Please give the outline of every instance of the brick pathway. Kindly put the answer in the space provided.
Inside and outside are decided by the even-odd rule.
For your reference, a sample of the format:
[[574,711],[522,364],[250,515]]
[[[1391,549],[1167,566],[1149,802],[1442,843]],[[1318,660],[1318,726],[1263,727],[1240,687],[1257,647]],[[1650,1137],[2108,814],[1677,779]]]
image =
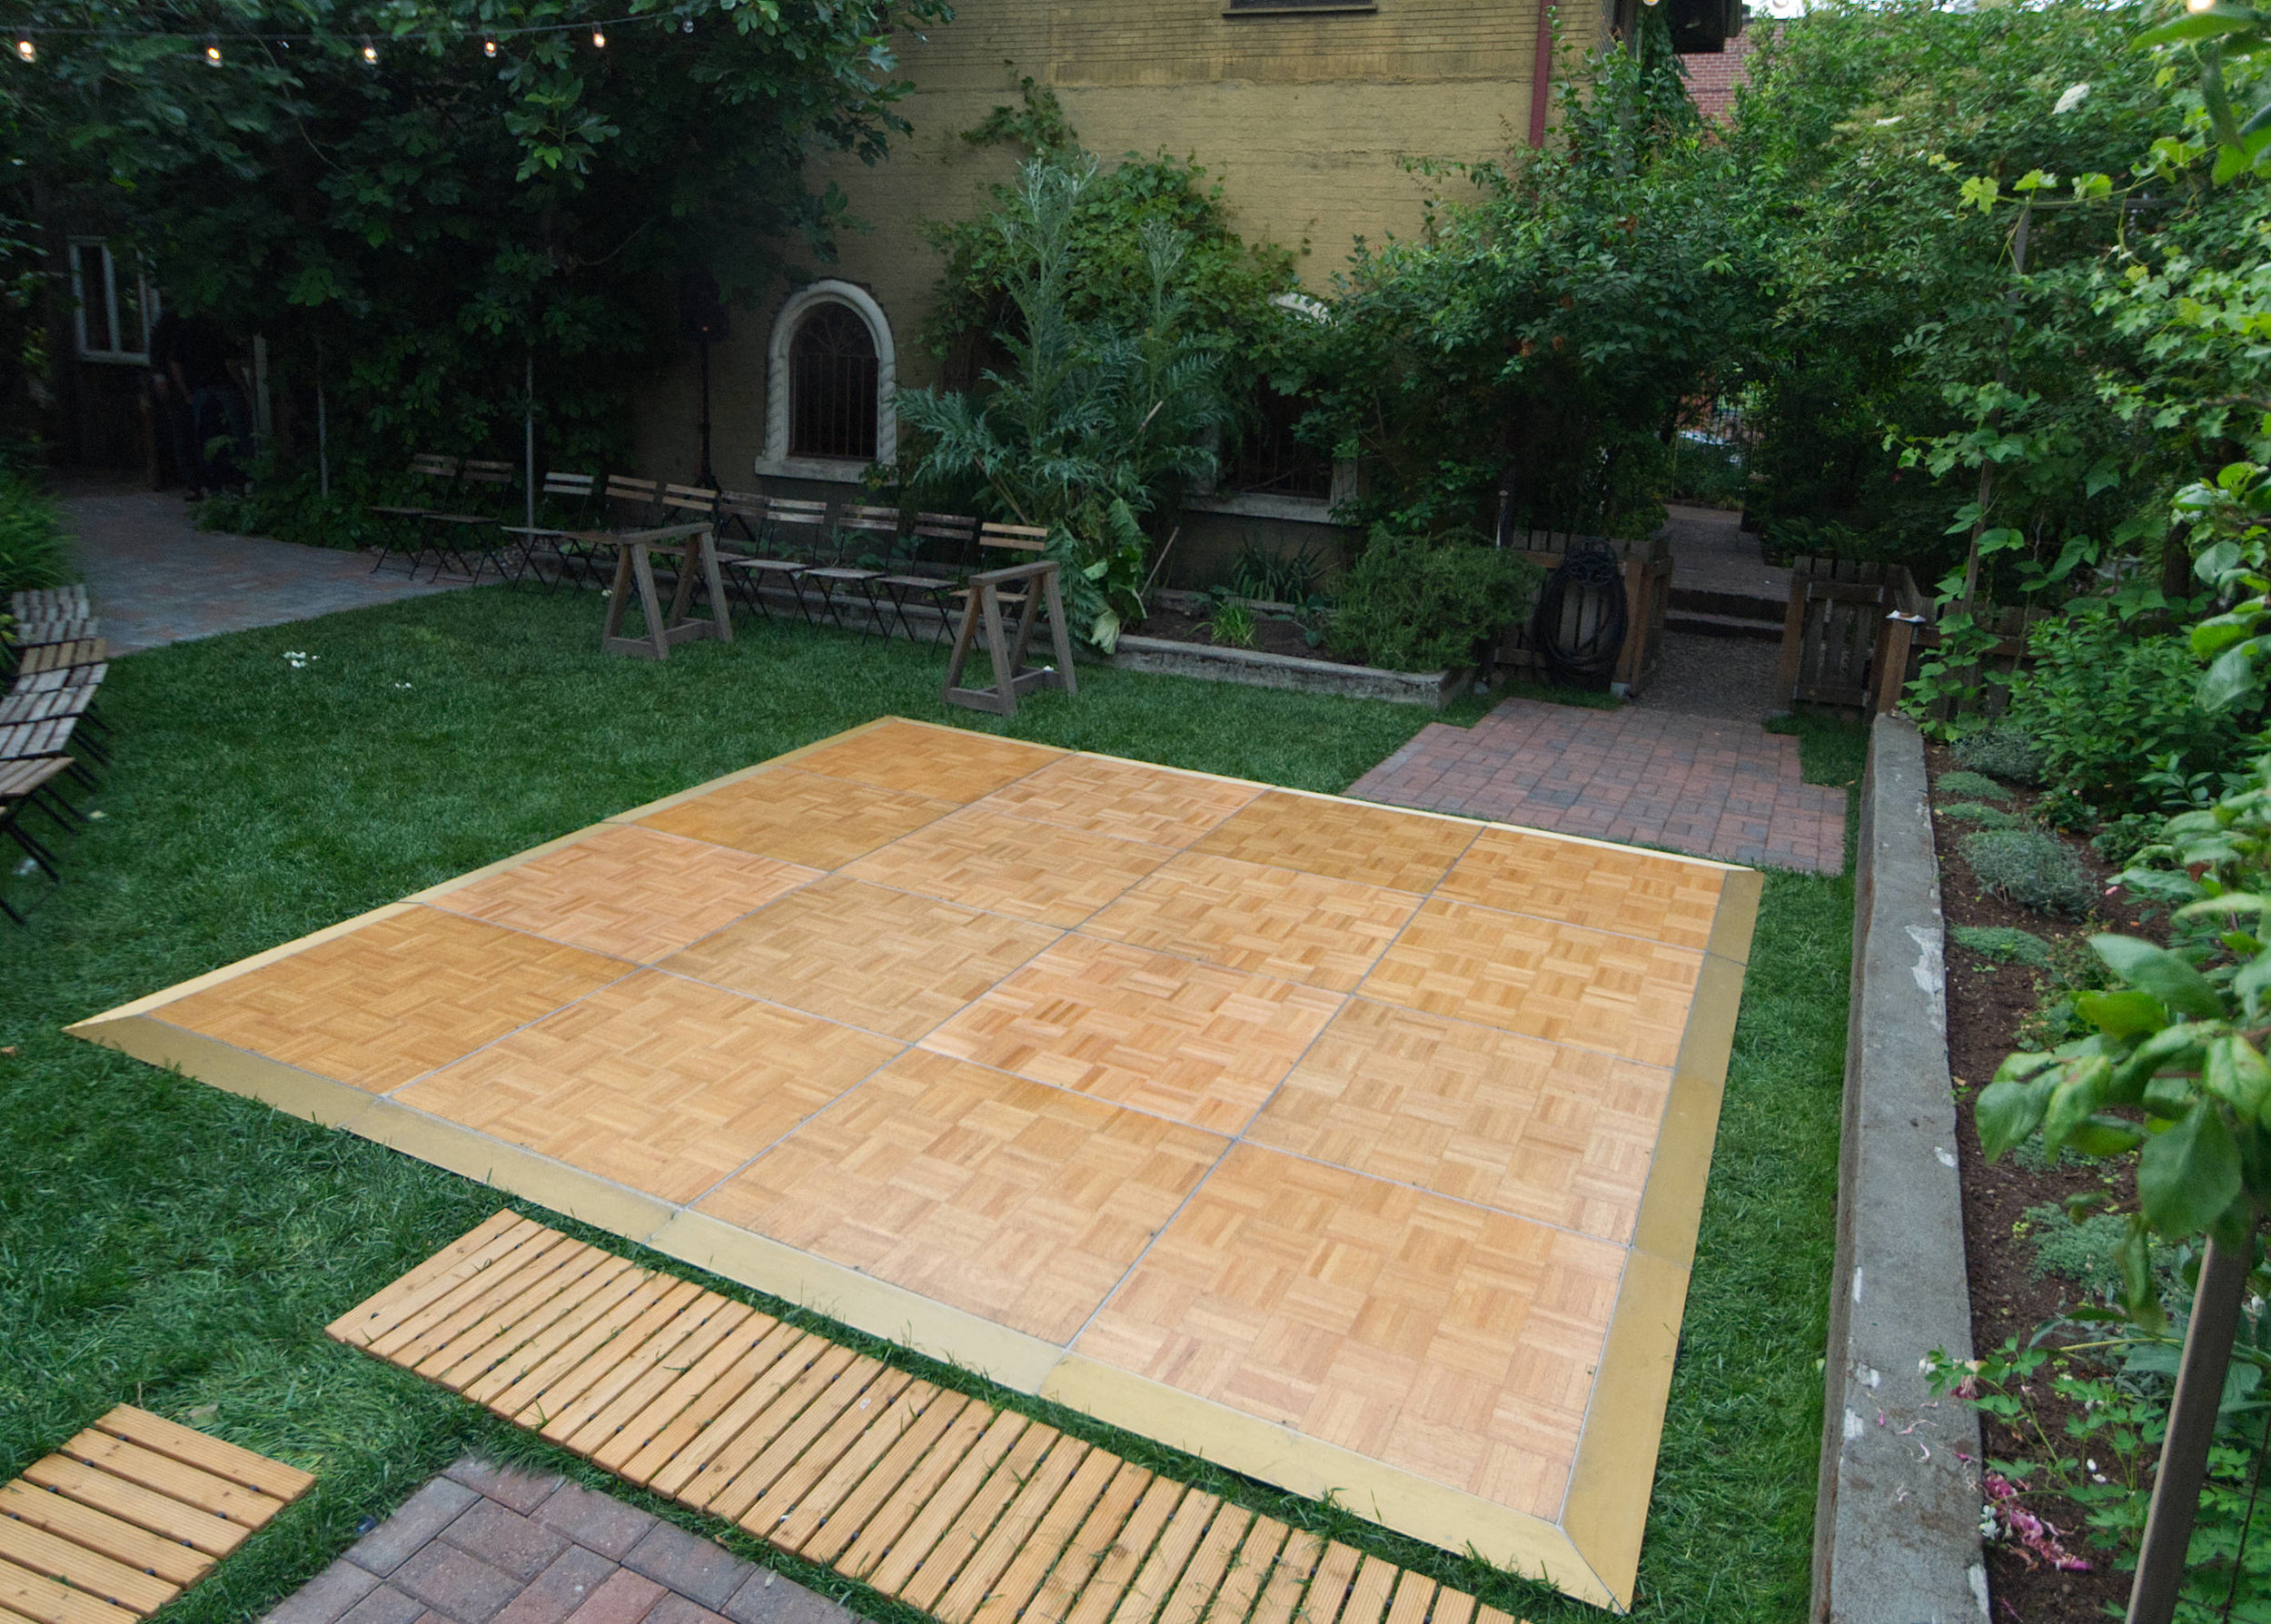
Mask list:
[[1350,787],[1350,796],[1615,841],[1655,846],[1740,863],[1830,873],[1844,869],[1846,791],[1801,782],[1797,740],[1750,723],[1676,713],[1633,705],[1608,712],[1517,698],[1502,702],[1470,729],[1433,723]]
[[806,1589],[622,1501],[563,1480],[497,1468],[468,1458],[418,1490],[395,1513],[268,1616],[265,1624],[853,1624],[853,1614]]
[[369,558],[359,553],[195,530],[189,508],[178,494],[91,484],[66,485],[57,507],[110,649],[118,654],[180,640],[291,621],[445,590],[464,583],[411,582],[399,566],[374,577]]

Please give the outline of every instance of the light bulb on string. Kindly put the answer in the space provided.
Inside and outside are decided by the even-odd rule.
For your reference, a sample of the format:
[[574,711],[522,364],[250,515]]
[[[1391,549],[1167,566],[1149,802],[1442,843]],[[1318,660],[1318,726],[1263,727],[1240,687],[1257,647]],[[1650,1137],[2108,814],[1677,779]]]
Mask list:
[[602,27],[595,26],[591,37],[592,45],[597,48],[604,48],[608,41]]
[[367,41],[362,46],[361,54],[366,64],[374,65],[378,60],[378,53],[375,45]]
[[223,64],[223,54],[217,44],[210,43],[205,46],[204,56],[209,65],[218,66]]
[[18,39],[15,45],[15,51],[21,60],[28,64],[35,60],[36,51],[33,41],[27,37]]
[[483,40],[483,50],[485,57],[493,58],[497,55],[497,45],[495,39],[491,38]]
[[694,23],[691,17],[688,17],[681,22],[681,32],[687,34],[693,34],[695,27]]
[[2187,10],[2193,14],[2199,14],[2211,10],[2218,0],[2186,0]]

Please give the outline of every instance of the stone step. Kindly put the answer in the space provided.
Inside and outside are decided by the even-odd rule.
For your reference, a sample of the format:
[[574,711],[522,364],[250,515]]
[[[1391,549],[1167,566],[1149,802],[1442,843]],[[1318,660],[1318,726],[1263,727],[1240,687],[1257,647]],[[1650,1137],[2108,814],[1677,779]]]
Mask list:
[[1780,642],[1784,633],[1780,620],[1767,621],[1747,617],[1685,611],[1675,609],[1665,616],[1665,630],[1720,638]]
[[1779,629],[1786,611],[1786,599],[1751,594],[1678,585],[1676,579],[1668,603],[1671,611],[1772,622]]

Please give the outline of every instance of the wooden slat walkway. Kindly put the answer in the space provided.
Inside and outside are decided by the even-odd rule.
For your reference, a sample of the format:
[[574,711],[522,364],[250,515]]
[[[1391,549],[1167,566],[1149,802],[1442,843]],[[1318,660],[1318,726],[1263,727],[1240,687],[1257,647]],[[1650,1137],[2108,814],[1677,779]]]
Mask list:
[[130,1406],[120,1406],[0,1490],[0,1624],[127,1624],[164,1606],[313,1483],[310,1474]]
[[331,1336],[422,1375],[630,1480],[955,1624],[1517,1624],[1510,1616],[1415,1573],[1218,1500],[1021,1415],[934,1385],[760,1312],[503,1211],[330,1325]]

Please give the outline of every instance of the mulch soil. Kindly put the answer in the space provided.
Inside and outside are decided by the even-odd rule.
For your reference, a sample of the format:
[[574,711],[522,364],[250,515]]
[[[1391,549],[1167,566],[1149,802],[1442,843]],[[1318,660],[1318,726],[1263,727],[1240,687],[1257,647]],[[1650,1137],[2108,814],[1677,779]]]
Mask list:
[[[2037,1277],[2028,1210],[2106,1188],[2104,1167],[2058,1163],[2036,1172],[2009,1154],[1990,1164],[1982,1154],[1972,1116],[1972,1104],[2017,1041],[2018,1028],[2043,1000],[2051,973],[1988,959],[1951,939],[1946,951],[1949,1059],[1957,1093],[1961,1182],[1975,1352],[1985,1353],[2015,1338],[2021,1345],[2076,1302],[2077,1288],[2057,1276]],[[2060,1530],[2065,1546],[2092,1562],[2090,1572],[2058,1571],[2009,1541],[1990,1545],[1987,1556],[1996,1624],[2102,1624],[2110,1605],[2117,1618],[2127,1602],[2128,1573],[2111,1567],[2110,1553],[2088,1544],[2083,1514],[2061,1497],[2028,1498],[2031,1509]],[[2122,891],[2103,896],[2095,920],[2078,921],[2047,916],[1983,892],[1959,852],[1960,837],[1978,827],[1940,817],[1935,795],[1934,822],[1941,869],[1942,904],[1949,925],[2011,926],[2078,947],[2086,936],[2103,929],[2157,935]],[[1999,1422],[1983,1417],[1988,1458],[2024,1459],[2031,1441]],[[2068,1409],[2044,1384],[2037,1398],[2047,1432],[2061,1439]],[[2077,855],[2103,886],[2111,872],[2085,841],[2068,837]],[[1927,751],[1933,777],[1956,766],[1944,748]],[[2117,1197],[2131,1194],[2131,1174],[2125,1164],[2118,1173]],[[2021,792],[2008,806],[2023,812],[2031,797]]]
[[[1256,614],[1254,619],[1255,638],[1245,648],[1256,651],[1349,665],[1362,665],[1362,661],[1337,655],[1323,644],[1311,648],[1301,627],[1289,619]],[[1148,608],[1144,621],[1130,629],[1140,636],[1209,647],[1225,647],[1213,639],[1205,619],[1155,603]]]

